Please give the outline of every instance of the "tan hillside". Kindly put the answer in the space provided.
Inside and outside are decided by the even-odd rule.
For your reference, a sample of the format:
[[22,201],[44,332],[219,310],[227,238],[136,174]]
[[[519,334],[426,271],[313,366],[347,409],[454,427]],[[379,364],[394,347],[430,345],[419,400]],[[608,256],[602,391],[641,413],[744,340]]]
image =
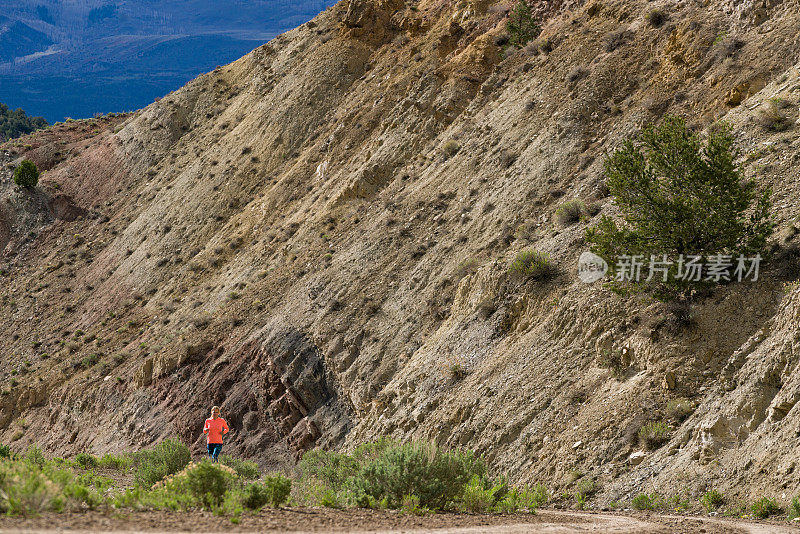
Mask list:
[[[800,491],[799,343],[800,289],[783,283],[800,277],[800,255],[795,248],[800,184],[800,5],[794,1],[654,2],[630,0],[534,2],[544,28],[538,40],[519,51],[502,48],[509,3],[343,0],[317,18],[131,115],[68,123],[0,146],[0,241],[3,251],[0,441],[20,450],[33,443],[58,454],[128,450],[174,434],[199,447],[209,405],[218,403],[234,429],[228,450],[273,466],[287,466],[308,447],[345,447],[384,435],[474,448],[518,482],[539,481],[558,491],[593,477],[604,499],[623,499],[644,490],[698,493],[712,486],[743,497],[767,495],[785,499]],[[699,130],[722,118],[734,124],[748,175],[771,187],[778,225],[775,259],[757,282],[729,285],[686,312],[641,296],[623,297],[576,277],[585,228],[613,208],[603,186],[602,158],[625,138],[667,113],[684,115]],[[506,269],[520,249],[549,252],[561,271],[554,280],[519,286]],[[674,428],[668,443],[641,456],[636,432],[649,421],[666,421]],[[21,191],[10,182],[14,166],[24,157],[46,170],[37,191]],[[560,204],[581,198],[595,215],[574,225],[560,224],[554,214]],[[619,378],[600,365],[604,352],[625,350],[631,367]],[[764,115],[777,97],[791,126],[781,133],[764,127]]]

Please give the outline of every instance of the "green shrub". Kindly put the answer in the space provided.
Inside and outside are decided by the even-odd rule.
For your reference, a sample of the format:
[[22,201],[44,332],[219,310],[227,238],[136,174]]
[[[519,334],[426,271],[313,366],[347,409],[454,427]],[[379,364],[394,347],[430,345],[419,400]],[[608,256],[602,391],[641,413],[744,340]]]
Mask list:
[[582,201],[575,199],[566,202],[560,205],[556,211],[555,216],[559,223],[566,226],[579,222],[586,212],[586,206]]
[[485,475],[486,467],[482,460],[469,451],[444,451],[432,444],[424,443],[407,443],[388,447],[381,451],[378,456],[364,464],[353,482],[356,492],[373,498],[378,501],[386,499],[390,508],[399,507],[406,495],[417,495],[422,506],[438,510],[459,497],[465,486],[476,474],[480,477]]
[[630,367],[629,358],[626,358],[621,350],[605,349],[598,356],[597,363],[600,368],[609,369],[614,377],[620,380],[624,379]]
[[530,490],[530,494],[536,505],[538,507],[544,506],[549,501],[550,497],[549,490],[542,484],[538,483]]
[[359,462],[354,458],[345,454],[316,449],[305,452],[298,465],[298,470],[302,479],[314,478],[318,479],[327,486],[337,488],[343,486],[348,479],[356,475],[359,468]]
[[534,18],[530,7],[526,0],[519,0],[511,12],[507,24],[507,30],[509,34],[509,44],[518,48],[525,46],[530,41],[538,37],[541,32],[541,29],[538,23]]
[[655,450],[669,440],[671,430],[668,424],[661,421],[648,422],[640,428],[638,432],[639,441],[643,446],[649,450]]
[[81,360],[80,365],[83,369],[88,369],[99,363],[100,359],[100,355],[96,353],[92,353]]
[[732,505],[728,505],[722,514],[725,517],[734,517],[743,518],[748,515],[749,508],[746,502],[740,501]]
[[11,458],[12,455],[11,450],[9,446],[4,444],[0,444],[0,458]]
[[220,505],[226,493],[233,485],[233,477],[227,472],[220,468],[209,460],[205,460],[184,471],[185,475],[181,480],[180,486],[185,487],[188,493],[205,507],[211,509]]
[[257,479],[260,475],[260,471],[257,463],[250,461],[243,460],[231,457],[227,455],[220,455],[219,462],[223,465],[230,467],[236,471],[237,475],[245,479]]
[[228,517],[233,524],[238,524],[241,516],[245,509],[244,500],[247,498],[245,492],[241,490],[229,490],[224,496],[221,505],[214,510],[215,515],[223,515]]
[[716,490],[712,489],[713,490],[708,491],[701,496],[700,501],[701,505],[705,508],[707,512],[711,512],[719,508],[724,502],[724,498],[722,494]]
[[57,499],[55,507],[58,508],[65,505],[71,505],[70,508],[77,509],[82,509],[87,508],[92,511],[103,503],[103,497],[98,493],[96,489],[80,482],[74,481],[64,486],[63,493],[66,503]]
[[242,504],[247,508],[253,510],[259,510],[271,500],[271,496],[266,488],[262,485],[258,483],[250,483],[244,490],[245,494],[242,500]]
[[467,370],[464,365],[459,362],[451,362],[448,366],[448,371],[450,378],[456,381],[464,379],[469,374]]
[[110,454],[106,454],[97,460],[97,466],[102,468],[120,470],[126,470],[132,465],[133,459],[128,455],[121,455],[121,456]]
[[60,496],[59,488],[46,476],[42,472],[40,467],[23,461],[3,463],[0,472],[0,490],[0,511],[12,515],[28,515],[42,512],[58,507],[57,500]]
[[24,461],[29,464],[41,468],[46,465],[47,461],[39,447],[34,445],[27,450],[23,458]]
[[539,484],[531,488],[527,487],[517,488],[511,488],[497,505],[498,511],[506,513],[512,513],[525,510],[530,513],[535,513],[537,508],[546,504],[549,497],[547,490],[544,486]]
[[148,488],[168,475],[176,473],[188,465],[191,459],[191,455],[189,449],[176,439],[168,439],[153,447],[133,454],[132,458],[135,469],[135,480],[138,485]]
[[544,281],[552,278],[557,274],[557,270],[547,254],[531,250],[524,250],[517,254],[514,260],[509,267],[509,273],[514,277],[521,280],[528,280],[530,279]]
[[91,475],[76,477],[71,471],[58,467],[65,462],[59,459],[49,462],[43,459],[39,450],[34,448],[21,459],[10,459],[0,463],[0,512],[12,515],[30,515],[48,511],[57,511],[92,509],[104,503],[103,495],[111,485],[111,480]]
[[751,512],[754,517],[764,519],[780,513],[781,509],[775,501],[766,497],[763,497],[751,505]]
[[263,481],[250,484],[245,488],[245,495],[242,502],[247,509],[257,510],[268,504],[278,507],[285,503],[288,498],[291,491],[291,480],[281,475],[277,474],[267,476]]
[[597,493],[598,489],[597,485],[594,479],[590,477],[583,477],[576,483],[575,488],[576,492],[585,496],[586,497],[590,497],[596,493]]
[[512,488],[504,478],[493,479],[486,476],[486,467],[482,459],[470,451],[444,450],[432,444],[415,442],[405,444],[384,438],[377,441],[360,445],[350,454],[346,454],[316,450],[306,452],[298,465],[298,475],[292,485],[292,502],[338,508],[348,506],[400,509],[410,513],[423,513],[429,510],[444,509],[478,512],[483,511],[514,511],[522,509],[532,511],[548,501],[548,492],[544,486]]
[[800,501],[798,497],[794,497],[791,502],[791,504],[787,512],[787,519],[791,521],[796,518],[800,517]]
[[79,466],[85,469],[95,468],[98,464],[98,461],[96,457],[85,453],[81,453],[76,456],[75,461]]
[[598,225],[587,230],[586,238],[592,251],[608,261],[611,274],[620,275],[616,262],[620,256],[640,255],[644,258],[667,256],[674,264],[665,267],[668,279],[663,283],[663,273],[656,273],[655,287],[670,296],[697,286],[708,285],[707,281],[682,280],[677,278],[679,256],[695,255],[702,257],[720,254],[754,256],[759,253],[766,254],[767,240],[774,230],[774,223],[770,215],[769,192],[760,193],[754,181],[744,179],[736,161],[738,156],[730,127],[725,124],[712,128],[705,142],[687,127],[684,120],[669,115],[661,124],[647,127],[638,139],[627,141],[605,161],[608,189],[620,211],[623,222],[621,226],[608,216],[602,217]]
[[668,507],[673,511],[680,513],[683,513],[689,510],[690,506],[690,500],[687,498],[683,498],[679,495],[676,494],[669,498],[667,502]]
[[23,160],[15,170],[14,175],[14,182],[21,187],[31,188],[37,185],[39,177],[39,172],[35,164],[29,160]]
[[505,497],[508,492],[508,486],[507,482],[501,480],[496,482],[489,479],[474,475],[469,482],[464,488],[460,501],[459,510],[471,513],[486,513],[494,509],[498,502]]
[[659,508],[663,505],[663,500],[661,496],[655,493],[652,494],[640,493],[631,500],[632,507],[637,510],[655,510]]
[[342,504],[337,493],[331,489],[326,489],[320,498],[320,503],[323,507],[330,508],[341,508]]

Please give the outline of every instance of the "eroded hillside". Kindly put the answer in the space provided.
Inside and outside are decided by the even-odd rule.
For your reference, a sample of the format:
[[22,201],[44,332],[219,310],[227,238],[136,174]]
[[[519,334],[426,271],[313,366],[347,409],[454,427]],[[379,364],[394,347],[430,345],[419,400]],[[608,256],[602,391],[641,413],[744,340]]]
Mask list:
[[[208,406],[219,403],[233,428],[231,450],[273,466],[285,465],[310,446],[338,447],[385,435],[473,447],[519,481],[541,481],[558,490],[590,476],[609,500],[644,490],[700,492],[707,484],[737,493],[793,494],[800,490],[795,441],[800,428],[797,331],[800,291],[784,283],[797,278],[798,196],[800,10],[795,2],[535,2],[544,32],[524,50],[503,49],[508,6],[480,1],[458,3],[344,0],[312,21],[130,116],[68,123],[3,146],[0,239],[3,250],[1,440],[19,448],[35,443],[58,453],[131,449],[173,434],[198,446]],[[686,116],[698,130],[723,117],[734,125],[748,175],[772,187],[778,227],[775,260],[758,281],[722,287],[687,313],[641,297],[620,297],[598,284],[582,284],[574,273],[586,226],[614,209],[603,185],[602,157],[643,126],[669,112]],[[561,270],[553,281],[520,285],[508,277],[507,265],[527,247],[550,253]],[[639,427],[659,419],[674,426],[669,443],[632,461]],[[25,157],[47,170],[36,192],[19,191],[10,181],[14,163]],[[560,204],[575,197],[593,207],[589,219],[565,227],[553,215]],[[622,377],[599,365],[602,354],[624,349],[632,361]],[[765,127],[763,114],[778,97],[790,127],[777,132]],[[691,416],[666,409],[674,399],[686,399]],[[665,21],[649,16],[662,8]]]

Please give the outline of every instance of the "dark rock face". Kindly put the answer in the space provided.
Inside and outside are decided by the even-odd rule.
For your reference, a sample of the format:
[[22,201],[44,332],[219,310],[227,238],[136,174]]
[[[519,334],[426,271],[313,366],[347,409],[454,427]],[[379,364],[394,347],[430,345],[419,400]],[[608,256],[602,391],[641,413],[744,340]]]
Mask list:
[[86,210],[76,205],[68,195],[56,194],[49,201],[49,207],[52,214],[55,219],[71,222],[81,217],[86,215]]
[[174,411],[174,420],[181,438],[200,449],[204,442],[200,429],[212,405],[218,405],[232,430],[227,443],[237,453],[269,463],[272,458],[265,457],[265,451],[277,448],[284,454],[297,458],[305,451],[315,446],[318,439],[331,427],[346,428],[350,426],[350,410],[341,400],[337,388],[319,350],[307,334],[291,328],[280,328],[269,332],[261,332],[229,353],[221,346],[213,347],[208,344],[187,349],[187,361],[170,375],[154,381],[153,385],[166,411]]

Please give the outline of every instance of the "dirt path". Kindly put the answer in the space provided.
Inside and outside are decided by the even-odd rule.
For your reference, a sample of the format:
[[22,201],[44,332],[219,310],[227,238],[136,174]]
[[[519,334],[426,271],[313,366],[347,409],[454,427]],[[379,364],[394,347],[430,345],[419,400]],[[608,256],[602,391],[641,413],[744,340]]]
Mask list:
[[479,534],[581,534],[585,533],[650,534],[672,533],[683,534],[734,534],[799,533],[799,529],[783,523],[761,523],[702,517],[651,515],[630,516],[607,513],[541,511],[537,514],[485,515],[441,514],[414,516],[388,511],[285,508],[278,510],[266,510],[254,515],[242,516],[240,524],[234,524],[228,519],[201,512],[161,512],[155,511],[105,514],[100,512],[49,514],[28,518],[0,518],[0,534],[34,533],[38,534],[106,532],[117,534],[136,534],[166,532],[173,534],[196,532],[212,533],[251,532],[294,532],[298,534],[326,532],[348,532],[362,534]]

